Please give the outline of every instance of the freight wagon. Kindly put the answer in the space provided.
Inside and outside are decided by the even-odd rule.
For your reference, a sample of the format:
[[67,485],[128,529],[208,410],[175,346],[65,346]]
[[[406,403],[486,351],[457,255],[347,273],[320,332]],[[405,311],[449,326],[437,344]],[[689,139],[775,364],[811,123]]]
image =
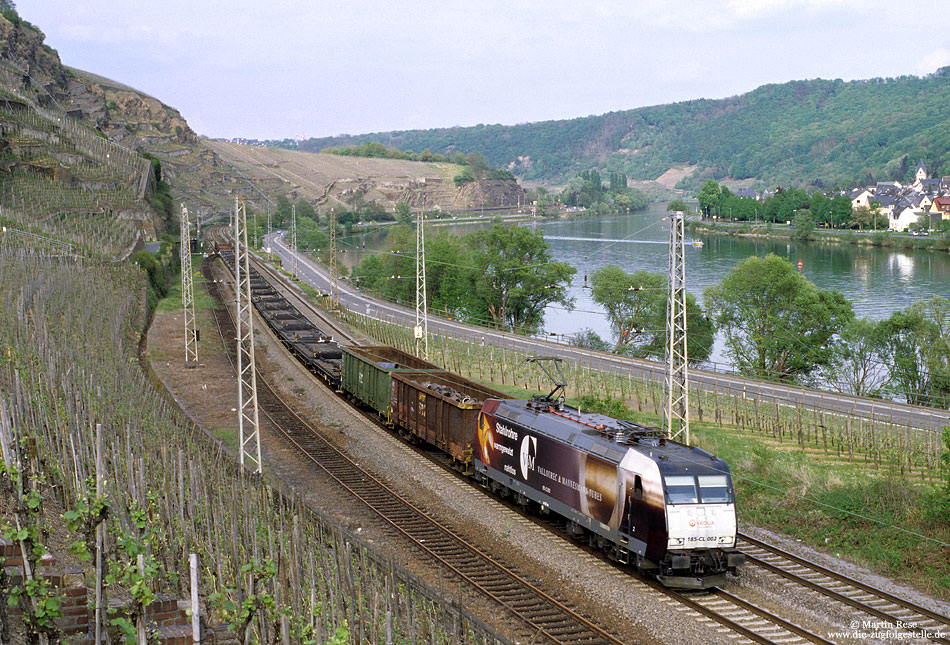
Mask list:
[[342,359],[341,387],[349,396],[376,411],[387,424],[392,425],[391,417],[392,377],[394,373],[409,371],[443,371],[438,366],[395,348],[384,346],[362,346],[350,345],[341,347],[343,355]]
[[391,379],[391,406],[393,423],[400,432],[440,449],[451,457],[453,466],[466,475],[474,475],[473,460],[478,416],[484,401],[491,398],[505,398],[504,394],[450,372],[441,370],[436,372],[428,371],[394,372]]

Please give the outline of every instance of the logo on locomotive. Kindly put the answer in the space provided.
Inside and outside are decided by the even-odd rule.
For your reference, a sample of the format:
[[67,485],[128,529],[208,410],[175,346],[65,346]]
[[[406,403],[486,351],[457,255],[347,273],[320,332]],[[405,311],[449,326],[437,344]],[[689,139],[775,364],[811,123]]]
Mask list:
[[520,465],[522,478],[527,481],[529,476],[528,473],[535,470],[535,464],[537,453],[537,437],[525,435],[522,440],[520,454]]

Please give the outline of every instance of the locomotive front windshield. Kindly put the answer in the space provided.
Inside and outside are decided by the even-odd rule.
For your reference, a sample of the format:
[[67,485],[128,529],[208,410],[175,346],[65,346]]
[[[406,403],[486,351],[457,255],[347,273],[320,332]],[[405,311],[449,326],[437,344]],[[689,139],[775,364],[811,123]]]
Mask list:
[[699,475],[698,478],[701,500],[706,503],[726,503],[730,501],[730,493],[726,476],[724,475]]
[[671,504],[682,504],[697,503],[698,501],[695,478],[691,475],[687,476],[665,476],[667,492]]
[[690,475],[669,475],[664,478],[669,503],[674,504],[717,503],[726,503],[731,502],[731,493],[726,475],[701,475],[697,477]]

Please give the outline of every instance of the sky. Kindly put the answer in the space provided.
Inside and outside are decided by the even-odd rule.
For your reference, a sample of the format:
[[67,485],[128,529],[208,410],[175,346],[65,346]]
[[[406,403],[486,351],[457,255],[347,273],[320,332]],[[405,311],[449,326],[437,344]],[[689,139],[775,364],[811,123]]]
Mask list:
[[196,132],[210,137],[276,139],[496,123],[511,124],[575,117],[700,98],[723,98],[747,92],[765,84],[817,78],[846,80],[928,74],[950,63],[950,44],[942,35],[950,25],[950,2],[943,0],[622,0],[601,1],[523,0],[359,0],[331,1],[162,0],[158,2],[103,0],[16,0],[19,15],[38,26],[64,63],[135,87],[179,110]]

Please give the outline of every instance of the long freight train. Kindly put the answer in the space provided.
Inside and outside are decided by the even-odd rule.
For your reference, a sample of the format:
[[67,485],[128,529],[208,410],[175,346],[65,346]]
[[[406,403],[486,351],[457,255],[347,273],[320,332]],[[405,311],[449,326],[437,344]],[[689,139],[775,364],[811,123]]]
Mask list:
[[[550,395],[516,400],[394,348],[379,346],[339,346],[303,316],[252,270],[251,278],[252,298],[261,316],[280,339],[309,370],[350,399],[377,412],[381,420],[409,438],[429,444],[446,453],[458,470],[500,496],[512,496],[517,503],[565,518],[568,533],[604,550],[612,559],[630,565],[671,587],[704,588],[721,585],[745,560],[735,547],[737,526],[734,493],[728,464],[708,452],[665,439],[658,431],[631,422],[583,412],[564,404],[560,397]],[[233,254],[221,253],[233,265]]]

